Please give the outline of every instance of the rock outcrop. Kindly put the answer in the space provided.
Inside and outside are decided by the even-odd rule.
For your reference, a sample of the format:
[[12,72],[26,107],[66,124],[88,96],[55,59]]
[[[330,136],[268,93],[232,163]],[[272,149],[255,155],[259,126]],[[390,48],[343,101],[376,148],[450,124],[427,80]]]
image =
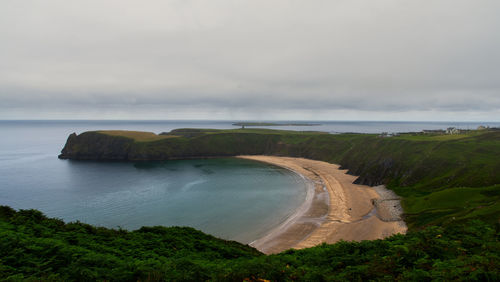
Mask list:
[[500,132],[494,131],[464,139],[439,141],[408,140],[403,138],[379,138],[370,134],[344,135],[300,133],[281,131],[227,131],[192,129],[180,129],[164,134],[172,137],[151,141],[140,141],[120,135],[112,135],[97,131],[87,132],[78,135],[74,133],[69,136],[59,158],[64,159],[113,161],[150,161],[176,159],[227,157],[241,155],[267,155],[300,157],[340,164],[343,169],[348,169],[350,174],[359,176],[354,183],[374,186],[384,184],[400,187],[406,187],[419,183],[423,187],[453,187],[459,186],[476,187],[492,185],[500,182],[499,166],[497,160]]
[[134,140],[125,137],[117,136],[112,136],[93,131],[91,132],[85,132],[79,135],[72,133],[68,138],[66,143],[59,156],[60,159],[96,160],[128,160],[128,156]]

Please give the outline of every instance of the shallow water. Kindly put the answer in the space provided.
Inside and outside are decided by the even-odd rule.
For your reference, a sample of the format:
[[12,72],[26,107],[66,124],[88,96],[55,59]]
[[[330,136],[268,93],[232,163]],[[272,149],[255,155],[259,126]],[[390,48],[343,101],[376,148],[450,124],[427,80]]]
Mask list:
[[117,228],[136,229],[142,226],[190,226],[219,237],[248,243],[261,236],[292,214],[305,198],[305,183],[301,177],[282,168],[252,161],[233,158],[134,163],[58,160],[57,156],[64,143],[68,132],[75,129],[69,125],[58,126],[52,125],[47,126],[36,124],[0,127],[4,137],[0,145],[0,204],[25,209],[36,208],[51,216],[70,221],[79,221],[96,225]]
[[[306,185],[301,177],[281,168],[248,160],[232,159],[185,160],[162,162],[136,163],[119,163],[60,160],[56,158],[68,137],[72,132],[80,133],[88,130],[121,129],[150,131],[158,133],[178,128],[234,128],[231,121],[0,121],[0,205],[8,205],[18,209],[39,209],[49,216],[71,221],[77,220],[101,226],[135,229],[145,225],[175,225],[190,226],[222,238],[232,239],[247,243],[260,237],[291,215],[304,200]],[[462,123],[458,124],[440,123],[342,122],[321,122],[321,126],[293,127],[281,127],[290,130],[320,130],[332,132],[354,132],[411,131],[455,126],[463,128],[473,128],[479,124],[499,127],[499,123]]]

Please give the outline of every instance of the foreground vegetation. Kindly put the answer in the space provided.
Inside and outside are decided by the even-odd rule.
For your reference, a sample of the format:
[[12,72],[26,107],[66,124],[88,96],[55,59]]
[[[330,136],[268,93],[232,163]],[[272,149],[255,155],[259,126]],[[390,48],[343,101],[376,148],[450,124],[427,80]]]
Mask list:
[[141,132],[117,131],[88,132],[70,136],[60,157],[73,159],[138,161],[183,158],[229,156],[244,154],[260,154],[302,157],[340,164],[358,177],[357,183],[372,185],[384,184],[402,196],[405,218],[411,230],[405,235],[396,235],[382,240],[328,244],[302,250],[291,250],[275,255],[267,256],[248,246],[215,238],[190,228],[172,227],[144,227],[133,232],[95,227],[81,223],[65,223],[57,219],[51,219],[34,210],[16,211],[8,207],[0,207],[0,280],[15,281],[19,280],[76,281],[98,280],[129,281],[202,281],[206,280],[233,281],[269,279],[278,281],[369,280],[383,281],[392,280],[415,281],[448,280],[499,281],[500,257],[499,231],[500,227],[500,131],[493,130],[473,131],[453,136],[437,135],[407,134],[391,137],[366,134],[344,134],[334,135],[317,132],[282,131],[259,129],[218,130],[181,129],[159,135]]
[[183,280],[198,281],[211,280],[234,281],[266,279],[279,281],[290,280],[320,281],[325,280],[412,280],[417,281],[434,280],[456,280],[499,281],[500,257],[499,226],[476,221],[444,227],[433,226],[405,235],[396,235],[383,240],[356,242],[341,242],[331,245],[324,245],[302,250],[292,250],[276,255],[265,256],[254,249],[235,242],[221,240],[190,228],[145,227],[132,232],[95,227],[81,223],[65,223],[57,219],[47,218],[37,210],[16,211],[3,205],[0,209],[0,280],[13,281],[23,280],[68,281],[106,280],[111,281],[144,281]]

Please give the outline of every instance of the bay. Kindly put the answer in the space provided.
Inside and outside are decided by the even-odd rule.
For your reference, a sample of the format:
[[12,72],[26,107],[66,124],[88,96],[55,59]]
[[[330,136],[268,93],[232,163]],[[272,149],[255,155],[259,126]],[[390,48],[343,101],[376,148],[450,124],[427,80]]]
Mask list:
[[[159,133],[178,128],[217,128],[222,129],[237,128],[231,124],[236,121],[59,121],[36,120],[32,121],[0,121],[0,205],[8,205],[17,209],[37,209],[52,217],[57,217],[67,221],[79,221],[100,226],[133,230],[143,226],[190,226],[222,238],[248,243],[258,238],[292,214],[305,198],[305,182],[300,176],[278,167],[246,160],[234,159],[181,160],[161,162],[137,163],[100,162],[60,160],[57,157],[69,134],[93,130],[115,129],[148,131]],[[436,129],[449,127],[474,128],[480,125],[499,126],[499,123],[405,122],[360,122],[356,121],[320,122],[319,126],[274,126],[268,128],[294,130],[314,130],[332,132],[355,132],[366,133],[419,131],[423,129]]]

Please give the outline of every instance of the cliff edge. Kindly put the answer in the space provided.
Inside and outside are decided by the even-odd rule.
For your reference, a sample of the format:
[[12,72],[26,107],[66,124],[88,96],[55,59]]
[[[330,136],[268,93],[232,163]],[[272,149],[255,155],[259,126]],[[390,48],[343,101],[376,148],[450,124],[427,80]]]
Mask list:
[[58,157],[61,159],[94,160],[128,160],[128,155],[132,144],[134,140],[126,137],[106,135],[96,131],[92,131],[88,132],[85,132],[79,135],[73,133],[69,136],[63,149]]

